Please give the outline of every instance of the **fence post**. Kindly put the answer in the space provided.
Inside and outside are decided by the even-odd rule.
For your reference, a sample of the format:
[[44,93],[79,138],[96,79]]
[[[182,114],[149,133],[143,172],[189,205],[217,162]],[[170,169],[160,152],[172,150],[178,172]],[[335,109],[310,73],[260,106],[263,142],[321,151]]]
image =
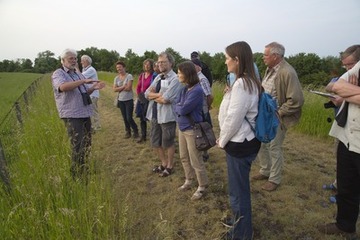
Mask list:
[[21,108],[19,102],[17,102],[19,101],[15,102],[15,106],[17,119],[22,126],[23,123],[22,119]]
[[2,145],[1,140],[0,141],[0,176],[1,178],[4,183],[5,188],[9,193],[11,189],[10,183],[10,180],[8,172],[6,167],[6,163],[5,156]]

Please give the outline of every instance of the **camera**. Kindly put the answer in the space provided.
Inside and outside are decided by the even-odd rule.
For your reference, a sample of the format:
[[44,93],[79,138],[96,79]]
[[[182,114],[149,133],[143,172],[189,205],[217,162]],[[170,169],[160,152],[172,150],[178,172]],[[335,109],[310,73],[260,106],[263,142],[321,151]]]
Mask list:
[[326,103],[324,103],[324,107],[325,109],[332,108],[336,108],[335,104],[331,101],[330,101]]
[[91,98],[89,94],[86,92],[85,93],[81,93],[83,102],[85,106],[92,104]]

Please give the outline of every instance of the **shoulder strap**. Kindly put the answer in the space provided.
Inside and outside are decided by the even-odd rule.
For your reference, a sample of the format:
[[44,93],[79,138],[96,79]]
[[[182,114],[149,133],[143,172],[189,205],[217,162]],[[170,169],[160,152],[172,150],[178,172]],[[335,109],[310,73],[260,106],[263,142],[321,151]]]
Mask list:
[[245,115],[245,120],[247,121],[251,128],[251,130],[255,133],[256,132],[254,128],[250,123],[247,117]]

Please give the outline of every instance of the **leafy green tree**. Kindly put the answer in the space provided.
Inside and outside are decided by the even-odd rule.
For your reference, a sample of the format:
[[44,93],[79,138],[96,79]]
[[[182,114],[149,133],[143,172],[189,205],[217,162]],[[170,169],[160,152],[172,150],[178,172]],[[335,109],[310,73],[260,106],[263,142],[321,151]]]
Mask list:
[[107,49],[100,49],[97,57],[96,58],[98,62],[98,69],[102,71],[107,71],[111,72],[115,71],[115,65],[118,60],[120,57],[119,53],[113,50],[111,51],[105,50]]
[[256,64],[258,68],[259,72],[261,76],[261,78],[263,78],[265,73],[266,67],[266,66],[263,60],[263,53],[262,53],[256,52],[258,53],[253,53],[253,57],[254,61]]
[[0,71],[3,72],[15,72],[17,69],[17,67],[14,61],[7,60],[3,60],[5,61],[1,62],[0,67]]
[[315,88],[318,87],[322,86],[326,86],[331,78],[331,76],[327,73],[323,71],[320,71],[320,72],[308,74],[302,77],[301,82],[303,86],[306,85],[310,85]]
[[48,50],[46,50],[46,51],[38,53],[38,57],[35,59],[34,64],[34,71],[38,73],[47,73],[53,71],[60,66],[60,59],[57,59],[53,57],[56,55],[52,52]]
[[158,57],[158,54],[154,51],[145,51],[143,56],[141,58],[142,62],[147,59],[151,59],[155,61],[157,61]]
[[33,64],[31,60],[29,59],[18,59],[17,62],[19,66],[19,71],[24,72],[32,72],[33,70]]
[[293,56],[290,56],[287,60],[294,68],[296,71],[298,75],[299,79],[309,74],[317,73],[322,70],[321,69],[322,64],[321,60],[319,56],[313,53],[307,53],[309,54],[304,53],[300,53]]
[[204,51],[205,52],[199,52],[199,56],[201,61],[207,64],[210,69],[212,69],[212,58],[210,54]]
[[[78,51],[78,54],[79,58],[82,57],[81,56],[86,54],[92,58],[92,66],[99,71],[114,71],[115,69],[115,64],[116,62],[120,57],[119,53],[115,51],[109,51],[105,49],[99,49],[95,47],[88,48],[87,49]],[[79,64],[80,63],[80,59],[79,60]]]
[[339,57],[328,56],[324,58],[322,58],[322,65],[321,69],[325,72],[328,73],[333,76],[339,76],[343,74],[346,70],[343,68],[342,67],[342,63]]
[[179,52],[176,51],[172,48],[170,47],[166,49],[165,52],[167,52],[171,54],[175,59],[175,66],[173,66],[173,70],[176,71],[177,71],[177,65],[182,62],[186,60],[186,59],[182,57],[179,53]]
[[224,53],[216,53],[212,58],[212,68],[211,68],[214,81],[216,81],[225,82],[227,74],[228,74],[226,65],[225,64],[225,57]]

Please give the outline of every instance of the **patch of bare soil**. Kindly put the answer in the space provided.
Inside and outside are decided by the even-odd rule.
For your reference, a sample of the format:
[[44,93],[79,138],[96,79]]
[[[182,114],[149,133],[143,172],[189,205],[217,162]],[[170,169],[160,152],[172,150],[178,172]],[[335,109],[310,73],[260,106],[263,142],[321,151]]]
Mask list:
[[[206,164],[210,183],[207,194],[202,200],[194,202],[189,199],[197,186],[184,193],[176,190],[184,181],[183,171],[177,152],[175,156],[175,174],[163,179],[151,171],[154,165],[159,164],[157,156],[149,146],[149,142],[138,144],[132,139],[124,139],[124,126],[119,109],[114,106],[115,93],[108,87],[103,91],[99,102],[102,126],[102,130],[94,135],[94,146],[93,153],[100,167],[113,182],[113,194],[119,209],[119,221],[125,226],[124,235],[119,234],[119,239],[220,239],[228,229],[222,222],[231,215],[227,192],[227,177],[225,153],[221,150],[215,147],[209,150],[210,158]],[[285,159],[282,183],[276,191],[271,193],[261,190],[262,181],[251,181],[252,193],[254,239],[339,239],[322,235],[317,231],[316,225],[333,221],[336,213],[336,206],[330,203],[329,198],[333,193],[322,189],[323,184],[332,182],[335,177],[335,159],[333,153],[333,142],[329,140],[323,140],[294,132],[290,130],[287,135],[284,146]],[[215,125],[215,132],[218,133],[217,118],[217,110],[211,110],[212,118]],[[252,168],[251,175],[257,174],[259,167],[256,160]]]

